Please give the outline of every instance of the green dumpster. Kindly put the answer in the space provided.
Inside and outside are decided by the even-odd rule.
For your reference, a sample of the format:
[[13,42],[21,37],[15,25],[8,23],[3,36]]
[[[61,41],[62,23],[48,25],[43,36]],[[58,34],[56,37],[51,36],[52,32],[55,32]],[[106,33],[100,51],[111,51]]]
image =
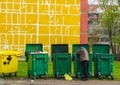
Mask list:
[[52,45],[51,50],[52,57],[53,63],[53,73],[56,78],[59,78],[57,77],[62,76],[67,73],[67,74],[71,74],[71,55],[72,54],[68,53],[68,44],[52,44],[51,47]]
[[102,76],[108,76],[106,77],[110,76],[112,81],[114,79],[113,76],[113,69],[114,55],[113,54],[103,53],[96,53],[95,57],[94,66],[94,71],[95,77],[97,77],[101,79],[102,79]]
[[67,73],[67,74],[71,74],[71,54],[69,53],[54,53],[53,56],[54,57],[53,60],[53,73],[56,78],[59,78],[57,77],[62,76]]
[[[26,45],[27,48],[25,49],[27,49],[25,53],[27,55],[28,69],[28,77],[34,77],[32,78],[36,79],[36,77],[46,76],[47,78],[48,74],[48,53],[46,52],[42,52],[41,49],[42,51],[42,47],[41,46],[43,45],[39,44],[34,45],[36,44],[31,45],[33,44],[29,44],[28,48]],[[28,52],[29,46],[31,50],[29,50]],[[35,50],[37,47],[37,51]],[[39,49],[40,51],[38,51]]]
[[[86,48],[88,52],[89,52],[89,45],[87,44],[73,44],[72,47],[72,59],[74,56],[74,72],[76,77],[82,76],[83,74],[81,64],[79,61],[77,54],[77,51],[80,50],[81,46],[82,47]],[[89,72],[89,76],[92,76],[92,66],[93,54],[91,54],[89,53],[89,67],[88,72],[89,70],[88,74]]]
[[110,76],[112,80],[114,79],[113,76],[113,69],[114,55],[109,53],[110,51],[110,45],[108,44],[94,44],[93,47],[94,61],[94,76],[100,78],[101,80],[103,76]]

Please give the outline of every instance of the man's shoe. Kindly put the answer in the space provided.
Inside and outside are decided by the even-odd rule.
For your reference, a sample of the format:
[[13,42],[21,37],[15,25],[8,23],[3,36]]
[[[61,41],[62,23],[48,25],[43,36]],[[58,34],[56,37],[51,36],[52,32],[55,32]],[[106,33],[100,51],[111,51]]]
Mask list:
[[84,78],[81,80],[86,81],[88,80],[88,78]]

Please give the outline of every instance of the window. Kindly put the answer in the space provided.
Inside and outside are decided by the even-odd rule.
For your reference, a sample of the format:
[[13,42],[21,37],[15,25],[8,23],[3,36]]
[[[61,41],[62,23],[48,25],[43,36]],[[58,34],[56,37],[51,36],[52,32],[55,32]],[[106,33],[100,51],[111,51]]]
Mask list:
[[107,37],[101,37],[100,41],[103,42],[109,42],[109,38]]

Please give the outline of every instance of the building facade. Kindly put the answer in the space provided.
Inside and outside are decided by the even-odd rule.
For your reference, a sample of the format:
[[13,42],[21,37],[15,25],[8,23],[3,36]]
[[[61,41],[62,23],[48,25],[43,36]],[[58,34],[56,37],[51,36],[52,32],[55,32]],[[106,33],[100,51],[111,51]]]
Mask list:
[[19,51],[22,55],[24,55],[25,47],[25,45],[29,43],[33,44],[37,44],[39,43],[43,44],[44,48],[44,50],[49,52],[50,54],[51,48],[51,44],[69,44],[69,52],[71,52],[72,46],[72,44],[77,44],[81,42],[80,39],[80,0],[0,0],[0,44],[0,50],[15,50]]
[[[109,41],[108,35],[103,34],[105,33],[100,33],[100,30],[104,29],[100,27],[99,26],[101,22],[100,17],[100,13],[104,11],[100,8],[99,4],[100,5],[101,2],[102,4],[102,0],[88,0],[89,9],[87,10],[89,10],[88,15],[88,31],[89,29],[88,33],[89,37],[88,35],[89,39],[89,43],[90,41],[94,41],[94,43],[108,43]],[[108,0],[107,4],[108,2],[108,5],[118,5],[118,0]]]

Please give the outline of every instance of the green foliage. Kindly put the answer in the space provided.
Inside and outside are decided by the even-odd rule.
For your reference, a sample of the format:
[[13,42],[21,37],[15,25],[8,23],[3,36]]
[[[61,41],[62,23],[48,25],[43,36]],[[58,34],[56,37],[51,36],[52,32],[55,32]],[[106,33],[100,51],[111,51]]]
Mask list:
[[103,13],[101,13],[101,23],[104,28],[107,29],[108,34],[107,34],[109,37],[110,43],[112,50],[113,54],[114,52],[115,58],[115,59],[119,59],[117,57],[119,56],[116,54],[120,54],[118,53],[119,51],[120,50],[116,48],[118,48],[116,44],[120,45],[119,43],[120,43],[119,41],[120,37],[119,39],[120,25],[120,20],[119,22],[120,18],[120,10],[119,9],[120,5],[110,5],[106,4],[106,1],[105,3],[106,0],[103,0],[103,3],[99,6],[103,9]]
[[[106,6],[108,7],[103,6],[105,7],[104,9],[102,5],[102,9],[105,11],[102,13],[101,12],[101,17],[102,25],[109,30],[113,30],[115,27],[119,27],[115,24],[118,20],[117,20],[119,16],[119,13],[117,13],[117,9],[118,11],[117,6]],[[119,23],[119,22],[118,21],[118,23]]]
[[[101,13],[101,20],[104,27],[108,29],[117,27],[118,26],[114,23],[119,23],[118,20],[119,16],[120,18],[118,10],[119,5],[108,5],[104,4],[107,2],[102,2],[104,3],[100,5],[101,9],[102,7],[103,13]],[[107,0],[102,0],[105,1]]]
[[113,35],[113,39],[118,45],[120,49],[120,32],[118,35],[114,36]]
[[120,4],[120,0],[118,0],[119,5]]

